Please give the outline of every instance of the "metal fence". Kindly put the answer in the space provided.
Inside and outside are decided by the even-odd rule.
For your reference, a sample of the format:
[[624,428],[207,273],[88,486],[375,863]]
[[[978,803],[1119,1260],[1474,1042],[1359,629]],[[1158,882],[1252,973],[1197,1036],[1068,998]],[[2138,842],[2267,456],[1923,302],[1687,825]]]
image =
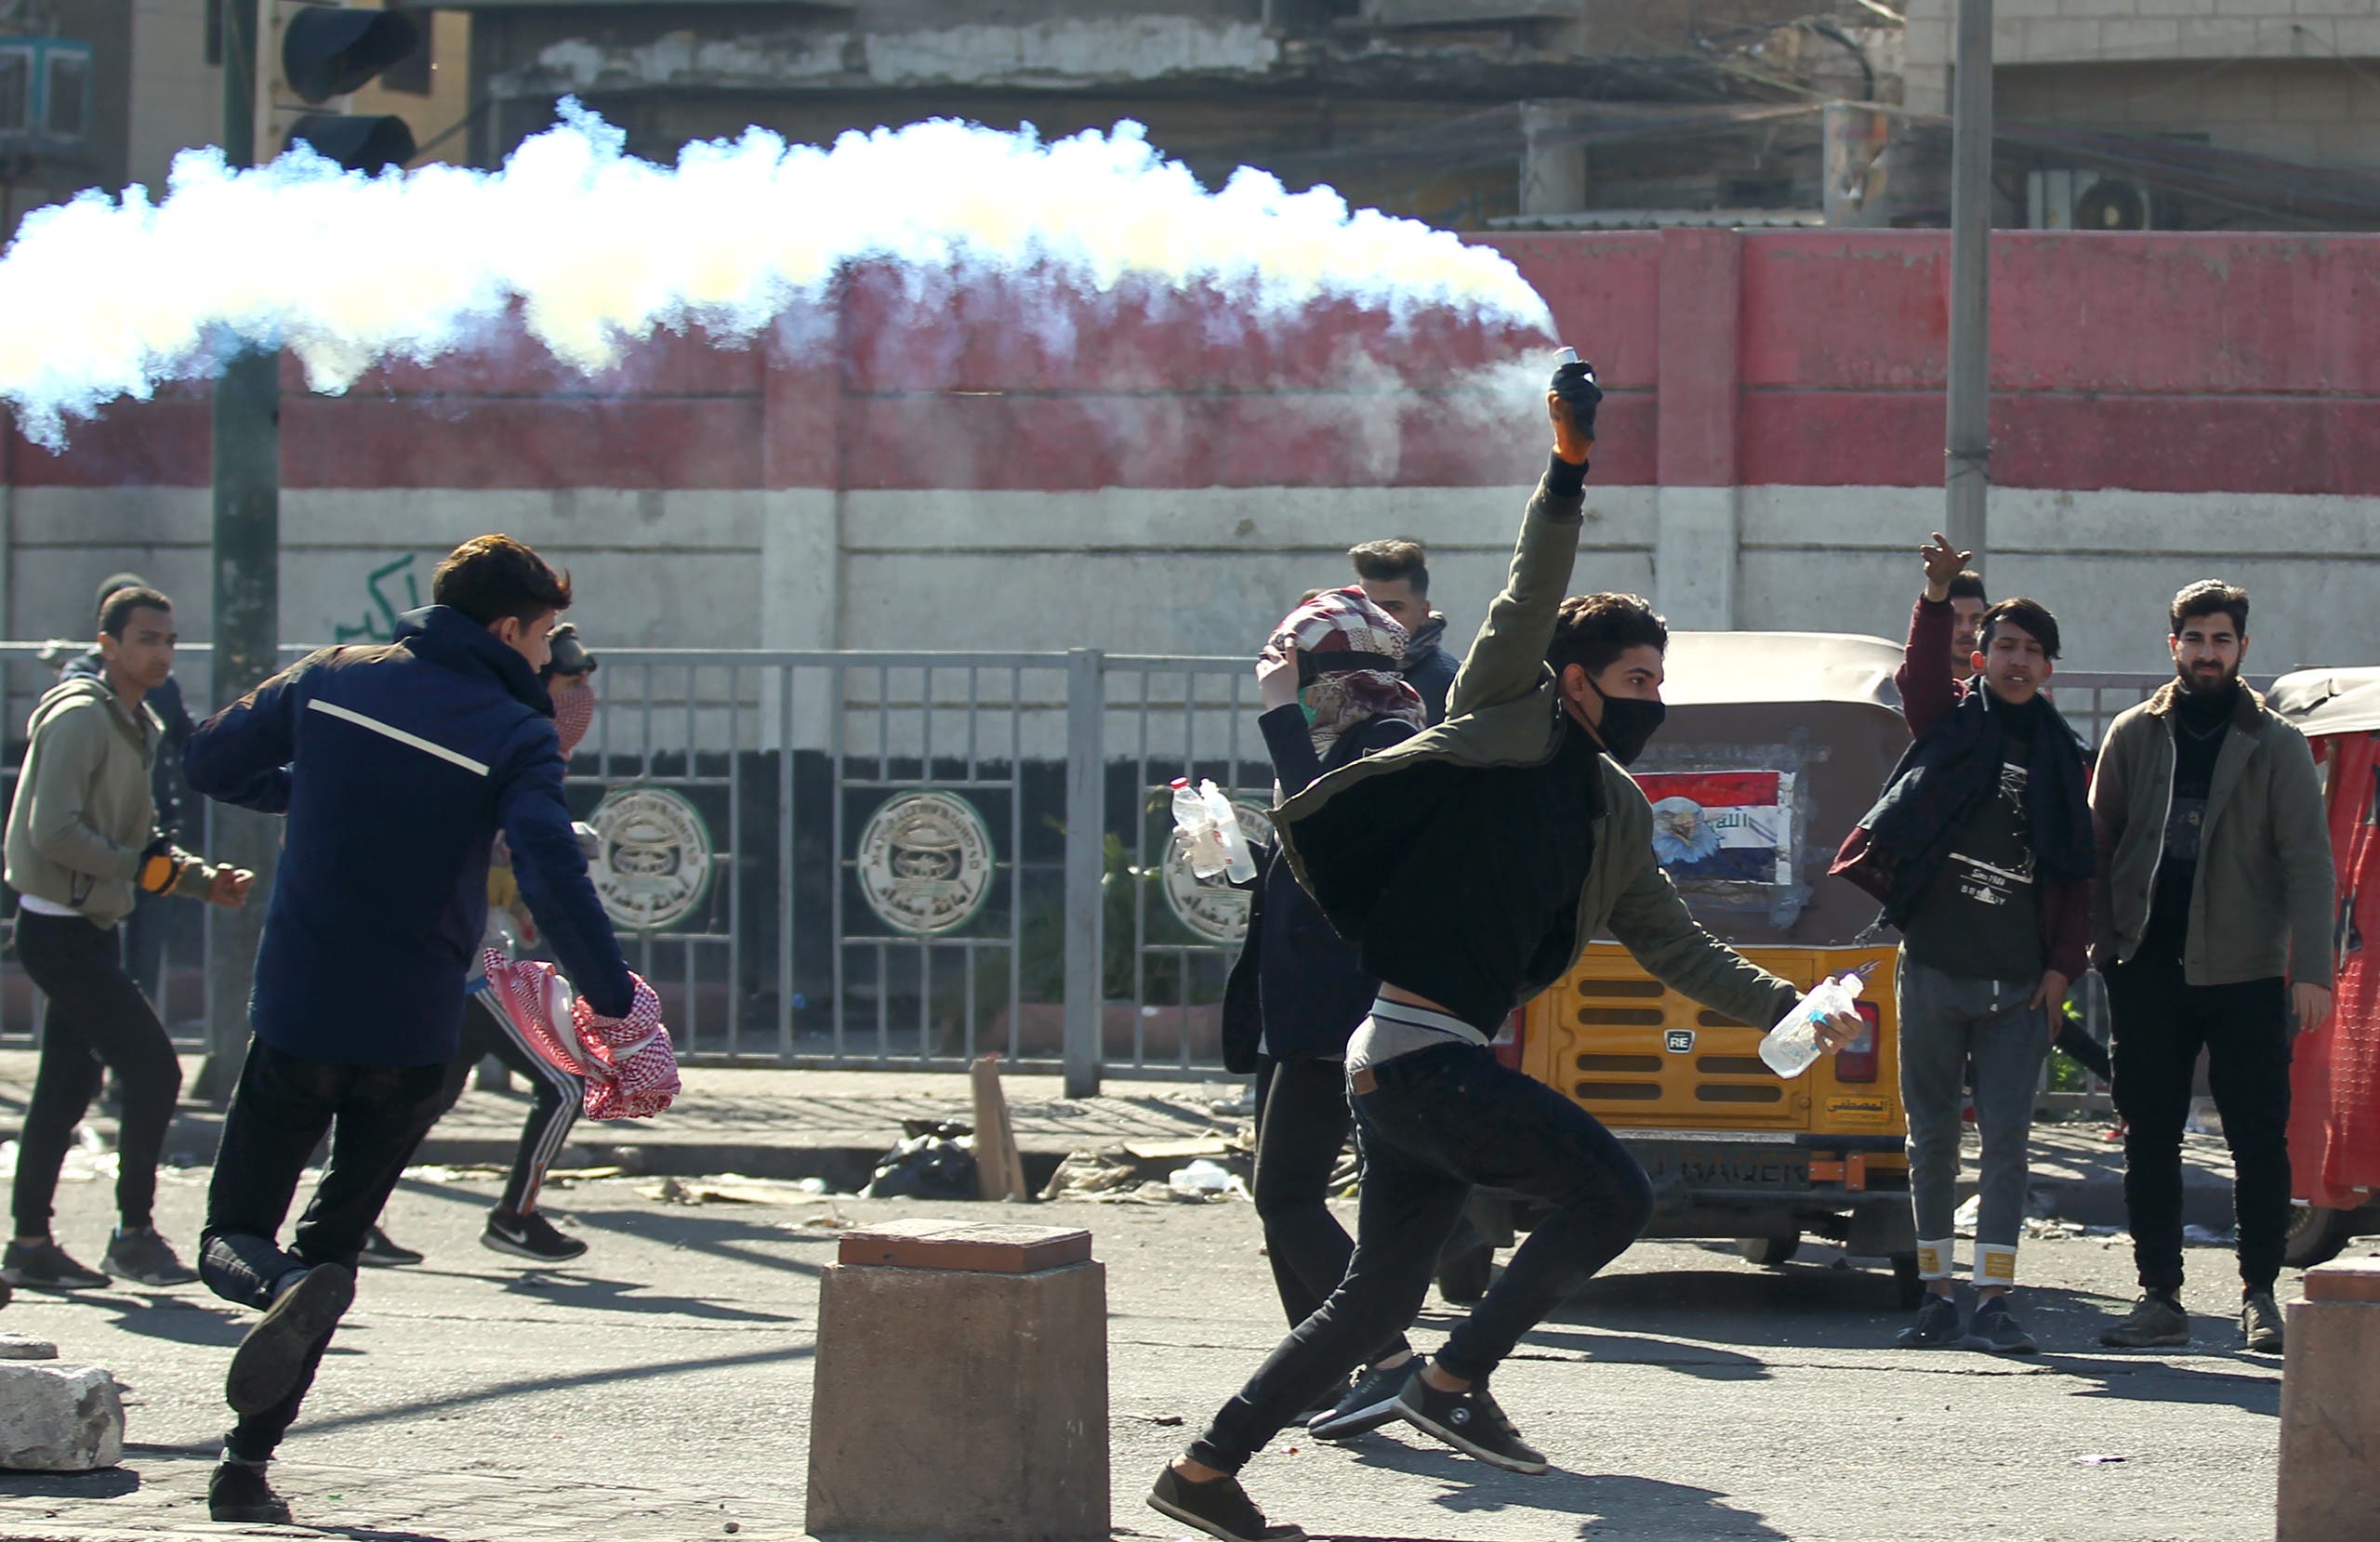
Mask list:
[[[1194,884],[1173,858],[1169,784],[1210,777],[1258,822],[1272,800],[1253,679],[1245,659],[1061,653],[798,652],[607,651],[594,682],[602,704],[566,784],[575,811],[602,835],[596,885],[637,969],[658,991],[681,1055],[694,1061],[857,1068],[956,1068],[988,1051],[1027,1069],[1062,1070],[1078,1096],[1105,1076],[1177,1075],[1218,1070],[1223,983],[1248,912],[1245,897]],[[195,1050],[206,1043],[207,911],[201,905],[152,901],[133,927],[133,952],[178,1043]],[[11,729],[0,777],[12,796],[27,713],[55,675],[41,644],[0,644],[0,705]],[[2163,677],[2075,674],[2057,679],[2059,705],[2092,738]],[[0,1044],[27,1042],[37,1027],[37,999],[9,952],[0,966]],[[205,800],[192,799],[184,843],[205,849]],[[205,649],[186,649],[182,677],[203,681]]]

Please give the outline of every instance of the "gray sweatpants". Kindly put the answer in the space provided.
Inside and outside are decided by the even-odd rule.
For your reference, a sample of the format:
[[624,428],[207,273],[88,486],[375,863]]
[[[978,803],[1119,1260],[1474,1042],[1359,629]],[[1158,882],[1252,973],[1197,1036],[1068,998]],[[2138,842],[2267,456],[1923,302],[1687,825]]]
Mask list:
[[2030,1128],[2040,1071],[2049,1047],[2045,1012],[2028,1004],[2040,982],[1958,979],[1904,956],[1898,967],[1899,1061],[1921,1272],[1930,1277],[1949,1277],[1961,1153],[1963,1089],[1970,1058],[1973,1063],[1973,1099],[1981,1148],[1976,1277],[1977,1285],[2012,1285],[2026,1202]]

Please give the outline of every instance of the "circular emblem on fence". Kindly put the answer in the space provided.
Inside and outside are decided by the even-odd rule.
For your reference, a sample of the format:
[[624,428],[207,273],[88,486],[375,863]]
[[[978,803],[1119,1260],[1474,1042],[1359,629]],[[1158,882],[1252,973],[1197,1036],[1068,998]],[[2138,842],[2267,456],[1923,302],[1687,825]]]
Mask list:
[[616,790],[603,799],[588,821],[601,841],[589,873],[604,910],[617,926],[652,931],[672,926],[694,912],[706,894],[713,867],[710,833],[698,810],[682,795],[664,788],[645,787]]
[[938,935],[962,927],[979,912],[989,894],[995,863],[990,830],[972,804],[949,793],[925,792],[902,795],[884,803],[869,819],[859,837],[857,869],[863,894],[871,910],[886,926],[908,935]]
[[[1226,944],[1237,943],[1245,935],[1250,907],[1249,895],[1221,882],[1200,883],[1188,865],[1181,834],[1177,829],[1170,836],[1162,866],[1162,889],[1170,909],[1187,929],[1210,942]],[[1269,811],[1263,805],[1241,799],[1232,800],[1244,833],[1252,840],[1273,840]]]

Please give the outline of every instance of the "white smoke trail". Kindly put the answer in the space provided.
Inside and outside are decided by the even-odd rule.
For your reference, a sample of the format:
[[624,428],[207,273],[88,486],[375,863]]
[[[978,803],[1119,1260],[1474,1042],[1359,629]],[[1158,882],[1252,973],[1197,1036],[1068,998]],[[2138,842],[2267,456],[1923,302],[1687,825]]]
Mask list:
[[214,150],[179,155],[161,204],[135,187],[119,201],[97,191],[30,216],[0,265],[0,389],[34,442],[61,448],[66,421],[173,379],[209,376],[242,342],[291,349],[314,389],[337,393],[380,361],[424,362],[470,345],[516,305],[527,330],[570,367],[594,373],[657,328],[696,325],[729,338],[749,338],[790,308],[819,302],[852,264],[888,261],[925,275],[1034,275],[1092,295],[1128,286],[1210,293],[1269,326],[1317,303],[1350,303],[1402,322],[1428,311],[1535,333],[1551,326],[1548,307],[1503,256],[1413,221],[1350,208],[1329,188],[1292,195],[1273,176],[1244,168],[1213,193],[1153,150],[1135,123],[1054,142],[945,120],[841,138],[831,149],[790,144],[764,130],[686,147],[672,168],[627,156],[621,132],[569,101],[558,125],[522,143],[495,173],[436,165],[367,180],[299,150],[258,169],[231,171]]

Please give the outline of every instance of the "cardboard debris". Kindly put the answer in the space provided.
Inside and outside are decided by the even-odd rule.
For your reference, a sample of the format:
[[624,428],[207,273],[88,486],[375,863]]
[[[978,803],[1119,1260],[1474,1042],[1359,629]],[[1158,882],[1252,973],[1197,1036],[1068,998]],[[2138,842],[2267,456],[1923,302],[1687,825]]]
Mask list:
[[1044,1201],[1063,1199],[1113,1199],[1126,1196],[1142,1182],[1140,1169],[1120,1148],[1112,1152],[1078,1151],[1067,1154],[1039,1194]]

